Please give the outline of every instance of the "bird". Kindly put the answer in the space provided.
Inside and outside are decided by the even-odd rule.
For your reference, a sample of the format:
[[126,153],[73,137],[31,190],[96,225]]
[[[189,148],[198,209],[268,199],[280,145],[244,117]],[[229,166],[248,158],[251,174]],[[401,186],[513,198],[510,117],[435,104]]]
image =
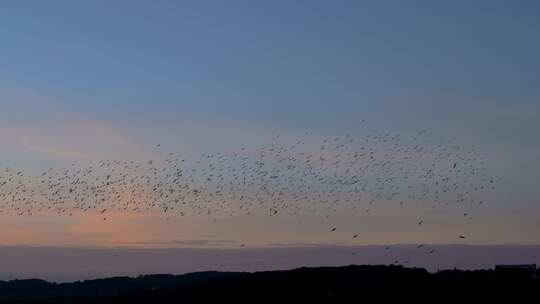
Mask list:
[[[252,145],[248,142],[233,151],[206,151],[200,154],[182,155],[176,151],[166,151],[157,148],[169,146],[166,142],[156,144],[153,157],[136,160],[128,159],[98,159],[89,163],[73,163],[44,167],[35,172],[10,165],[0,171],[0,212],[28,217],[41,212],[50,212],[60,216],[71,216],[75,213],[101,215],[104,221],[114,222],[115,217],[105,216],[114,212],[125,213],[157,212],[165,219],[177,217],[204,216],[216,224],[216,218],[242,216],[267,216],[279,223],[280,218],[292,216],[302,219],[306,216],[318,215],[332,232],[336,232],[336,214],[346,212],[349,216],[359,218],[375,215],[380,209],[393,208],[400,212],[413,205],[420,212],[435,208],[450,207],[460,210],[457,214],[472,218],[473,213],[469,207],[473,204],[487,206],[482,195],[493,190],[500,178],[491,174],[482,154],[455,143],[433,143],[428,140],[425,129],[410,135],[380,131],[356,136],[351,130],[319,139],[313,136],[314,132],[300,132],[298,138],[277,135],[262,146]],[[417,223],[419,230],[429,229],[422,223],[429,220],[423,216]],[[359,234],[352,234],[355,240]]]

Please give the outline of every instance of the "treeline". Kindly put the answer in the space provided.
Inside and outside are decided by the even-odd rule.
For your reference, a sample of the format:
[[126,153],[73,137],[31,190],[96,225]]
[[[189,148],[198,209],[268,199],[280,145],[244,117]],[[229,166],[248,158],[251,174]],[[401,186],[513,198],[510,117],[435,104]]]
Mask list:
[[432,273],[420,268],[408,268],[393,266],[357,266],[302,268],[291,270],[248,273],[242,272],[204,272],[181,275],[147,275],[134,278],[124,277],[117,277],[68,283],[52,283],[37,279],[0,282],[0,302],[5,303],[199,303],[203,302],[248,303],[284,303],[295,302],[299,303],[316,302],[371,303],[372,299],[378,301],[393,300],[437,303],[451,300],[463,302],[474,300],[484,303],[485,301],[506,299],[514,301],[525,298],[538,298],[540,294],[540,276],[538,271],[524,270],[480,270],[474,271],[448,270]]

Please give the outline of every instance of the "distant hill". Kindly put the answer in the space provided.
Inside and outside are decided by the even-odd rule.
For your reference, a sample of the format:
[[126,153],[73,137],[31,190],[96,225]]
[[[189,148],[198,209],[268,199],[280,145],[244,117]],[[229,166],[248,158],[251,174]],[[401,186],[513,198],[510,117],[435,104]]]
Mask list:
[[520,270],[482,270],[472,271],[450,270],[432,273],[420,268],[406,268],[399,266],[346,266],[336,267],[301,268],[292,270],[248,273],[244,272],[204,272],[181,275],[147,275],[134,278],[124,277],[117,277],[68,283],[53,283],[36,279],[26,280],[0,281],[0,302],[5,303],[190,303],[211,302],[242,303],[327,302],[360,303],[363,299],[376,298],[380,300],[402,300],[406,299],[418,301],[462,300],[477,297],[484,300],[508,297],[514,299],[533,296],[540,291],[540,277],[538,271]]

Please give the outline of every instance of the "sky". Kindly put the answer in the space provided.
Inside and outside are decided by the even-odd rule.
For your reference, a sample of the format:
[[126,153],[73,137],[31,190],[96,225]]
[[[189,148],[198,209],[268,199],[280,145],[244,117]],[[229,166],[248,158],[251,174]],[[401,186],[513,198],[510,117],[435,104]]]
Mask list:
[[[276,243],[334,245],[415,244],[540,244],[540,210],[540,85],[540,43],[536,37],[540,27],[540,3],[531,1],[193,1],[1,1],[0,16],[0,167],[21,168],[28,171],[91,163],[106,159],[145,160],[160,156],[153,148],[159,143],[165,150],[188,156],[218,151],[230,153],[242,145],[255,146],[265,144],[278,133],[292,140],[308,131],[316,138],[384,132],[411,134],[426,129],[433,140],[456,138],[458,142],[481,152],[490,171],[502,178],[495,191],[485,198],[490,204],[475,213],[475,221],[465,221],[450,211],[434,214],[430,228],[421,230],[415,225],[419,210],[400,211],[389,209],[372,216],[337,215],[339,230],[332,234],[327,223],[305,215],[305,225],[296,225],[296,218],[255,216],[226,219],[215,224],[205,217],[165,218],[161,213],[111,214],[105,223],[99,214],[76,214],[70,217],[50,213],[23,217],[10,213],[0,214],[0,244],[6,246],[198,247],[230,247],[241,242],[253,246],[271,246]],[[352,244],[350,235],[357,232],[362,236]],[[471,236],[466,240],[455,239],[462,232]]]

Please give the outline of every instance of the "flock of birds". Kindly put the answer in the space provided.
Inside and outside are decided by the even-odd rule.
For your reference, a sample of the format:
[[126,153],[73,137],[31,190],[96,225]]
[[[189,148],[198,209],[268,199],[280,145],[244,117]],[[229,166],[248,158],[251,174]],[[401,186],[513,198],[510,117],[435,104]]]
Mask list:
[[[7,167],[0,172],[0,213],[13,212],[22,217],[40,212],[51,212],[68,216],[76,212],[98,212],[106,221],[108,212],[145,212],[158,210],[167,216],[197,215],[218,218],[226,216],[264,214],[275,218],[283,214],[298,215],[309,213],[319,213],[327,217],[343,208],[369,214],[382,204],[403,208],[411,204],[428,204],[430,209],[446,206],[458,206],[463,208],[463,217],[473,219],[467,210],[473,205],[482,205],[485,193],[494,189],[499,177],[490,175],[483,157],[473,149],[467,149],[457,144],[454,139],[446,143],[429,140],[425,129],[407,138],[400,134],[382,133],[356,137],[350,134],[320,139],[307,133],[298,140],[284,139],[278,134],[267,145],[251,148],[243,147],[232,153],[206,153],[190,159],[164,150],[160,143],[153,147],[158,158],[151,160],[107,160],[84,166],[73,164],[61,169],[49,168],[33,174]],[[419,219],[417,225],[423,225],[424,221]],[[338,227],[330,226],[332,232]]]

